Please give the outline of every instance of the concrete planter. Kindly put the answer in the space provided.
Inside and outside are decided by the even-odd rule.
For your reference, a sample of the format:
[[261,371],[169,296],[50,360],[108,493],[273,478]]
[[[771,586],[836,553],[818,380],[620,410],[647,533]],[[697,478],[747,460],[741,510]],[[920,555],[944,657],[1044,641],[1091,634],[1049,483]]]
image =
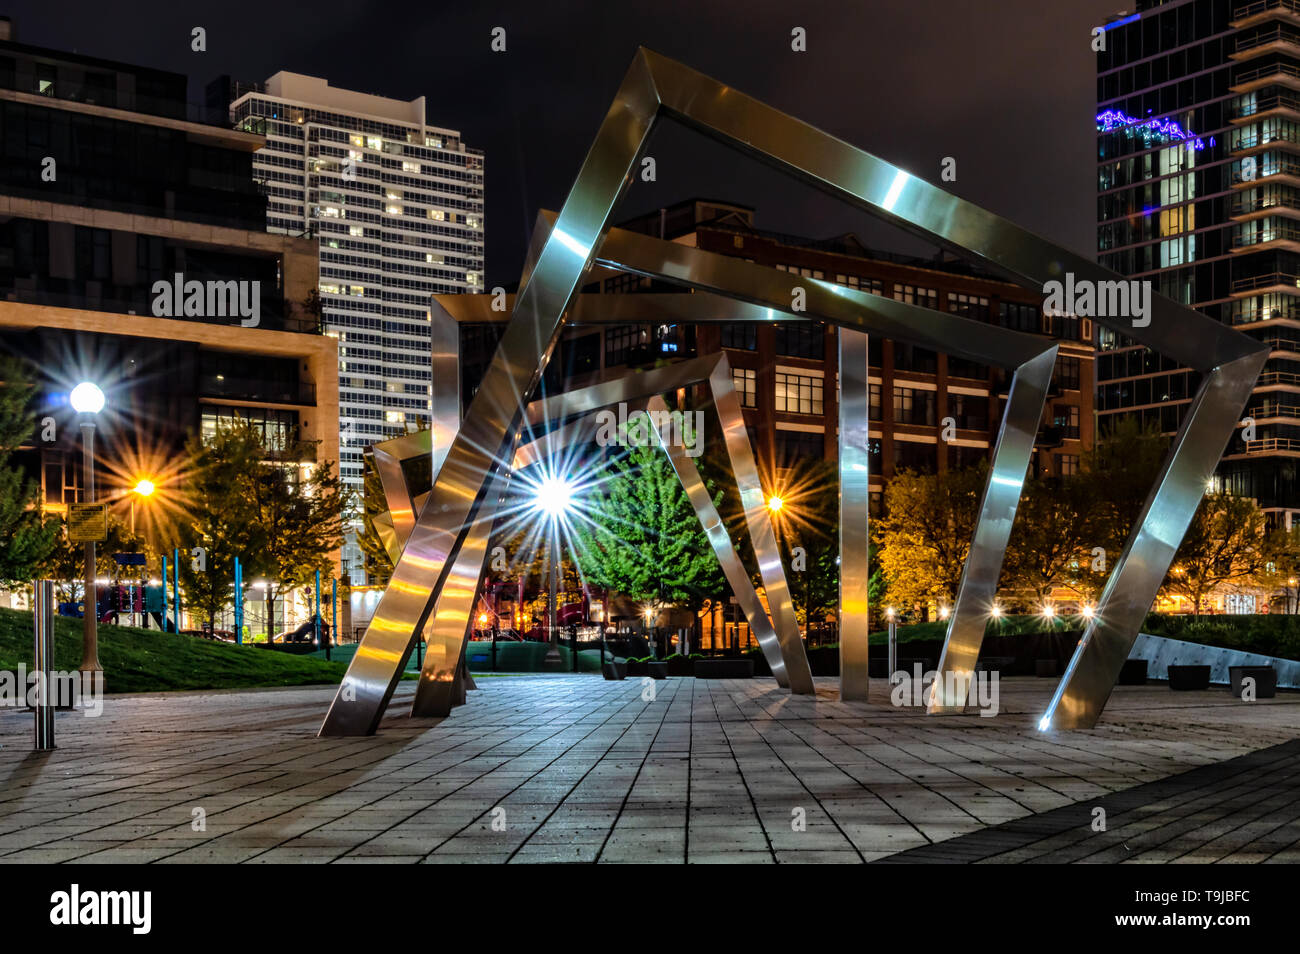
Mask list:
[[1209,688],[1211,667],[1207,665],[1169,665],[1168,670],[1168,679],[1171,690],[1186,691],[1205,690]]
[[754,673],[754,665],[752,660],[740,658],[719,658],[715,659],[696,659],[694,667],[694,675],[696,679],[752,678]]
[[1123,665],[1117,683],[1119,685],[1145,685],[1148,678],[1148,661],[1144,659],[1127,659]]
[[603,664],[602,668],[602,672],[604,679],[612,681],[625,679],[627,675],[627,663],[608,662]]
[[665,662],[650,662],[646,664],[647,674],[650,678],[659,680],[668,678],[668,664]]
[[1242,698],[1243,686],[1243,678],[1249,677],[1255,680],[1255,698],[1272,698],[1276,696],[1277,680],[1277,671],[1271,667],[1247,666],[1234,666],[1229,668],[1231,693],[1238,699]]

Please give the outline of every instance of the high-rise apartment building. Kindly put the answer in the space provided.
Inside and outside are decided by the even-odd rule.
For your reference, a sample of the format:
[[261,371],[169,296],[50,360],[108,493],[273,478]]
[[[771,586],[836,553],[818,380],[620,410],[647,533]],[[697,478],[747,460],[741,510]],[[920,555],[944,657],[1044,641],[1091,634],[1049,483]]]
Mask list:
[[[42,486],[44,508],[57,514],[85,497],[82,446],[67,392],[81,379],[97,382],[108,398],[96,425],[96,496],[125,521],[134,510],[130,488],[138,479],[158,480],[163,498],[184,499],[185,445],[239,419],[262,432],[268,454],[285,465],[338,461],[337,346],[302,303],[318,282],[317,249],[311,240],[265,232],[265,200],[251,179],[252,158],[264,140],[189,106],[184,75],[22,44],[0,35],[0,351],[23,357],[37,374],[36,417],[56,426],[38,431],[19,457]],[[140,520],[154,527],[148,543],[164,551],[177,543],[176,513],[157,508],[158,521],[146,520],[147,507]],[[201,285],[206,293],[190,296],[190,285]],[[296,457],[299,441],[312,449]]]
[[[1271,346],[1272,353],[1245,412],[1247,419],[1227,447],[1215,483],[1229,492],[1255,498],[1274,522],[1289,525],[1300,511],[1300,277],[1300,3],[1295,0],[1139,0],[1136,13],[1117,15],[1104,27],[1105,49],[1098,53],[1098,262],[1151,284],[1154,290],[1230,324]],[[1099,338],[1097,411],[1101,428],[1118,415],[1134,415],[1170,434],[1177,429],[1199,383],[1198,375],[1103,329]]]
[[[281,71],[262,84],[229,88],[230,116],[236,128],[266,137],[266,146],[254,155],[253,174],[268,197],[265,226],[272,233],[313,236],[320,244],[319,300],[326,333],[339,339],[341,475],[355,491],[362,490],[364,448],[403,433],[430,418],[430,335],[427,304],[430,294],[482,291],[484,268],[484,173],[482,152],[466,147],[458,132],[426,123],[424,96],[408,102],[334,88],[323,79]],[[360,551],[352,541],[345,548],[345,562],[360,579]]]

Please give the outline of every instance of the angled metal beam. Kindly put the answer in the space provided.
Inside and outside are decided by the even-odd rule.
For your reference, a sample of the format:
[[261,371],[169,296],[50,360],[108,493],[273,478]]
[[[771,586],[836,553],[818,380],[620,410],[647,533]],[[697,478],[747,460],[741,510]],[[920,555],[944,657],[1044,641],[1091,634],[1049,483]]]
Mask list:
[[[984,487],[977,524],[956,599],[928,705],[928,712],[960,711],[964,708],[987,624],[992,615],[1001,568],[1030,461],[1056,357],[1056,345],[1018,368],[1013,376],[1002,423]],[[950,672],[956,678],[944,678]]]
[[1039,722],[1039,729],[1092,728],[1100,715],[1178,549],[1268,355],[1267,351],[1239,358],[1211,371],[1194,399],[1156,483],[1103,590],[1091,622],[1081,638],[1061,680]]

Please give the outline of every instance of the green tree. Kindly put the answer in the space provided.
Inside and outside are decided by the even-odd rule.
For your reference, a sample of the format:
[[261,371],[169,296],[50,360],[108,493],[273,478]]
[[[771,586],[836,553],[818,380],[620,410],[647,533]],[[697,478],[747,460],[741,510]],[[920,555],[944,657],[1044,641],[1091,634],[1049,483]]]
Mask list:
[[36,422],[31,406],[35,385],[26,365],[17,358],[0,357],[0,582],[11,584],[30,581],[56,547],[60,528],[57,520],[47,519],[43,513],[39,480],[29,474],[14,460],[18,449],[33,437]]
[[1194,615],[1199,615],[1204,598],[1220,584],[1241,584],[1252,582],[1264,571],[1267,560],[1263,515],[1252,499],[1216,492],[1203,498],[1182,541],[1165,581],[1165,592],[1184,596],[1192,602]]
[[312,584],[316,570],[331,573],[331,555],[340,545],[351,502],[331,463],[308,464],[315,451],[313,444],[297,442],[282,448],[267,448],[261,431],[242,422],[220,430],[207,444],[191,443],[191,468],[200,477],[187,535],[193,545],[207,548],[207,571],[197,575],[183,559],[180,570],[196,594],[197,603],[205,614],[215,614],[229,597],[235,555],[245,565],[245,579],[264,578],[267,582],[268,611],[266,624],[268,640],[276,631],[274,603],[284,592]]
[[[187,605],[199,620],[214,626],[224,606],[232,601],[235,557],[251,568],[266,542],[247,488],[251,478],[260,469],[265,452],[260,432],[242,423],[220,429],[205,442],[195,436],[188,445],[189,473],[186,486],[190,512],[181,529],[182,553],[178,568]],[[205,552],[205,569],[194,570],[190,549],[201,546]]]
[[1161,468],[1170,443],[1154,424],[1145,428],[1133,418],[1120,418],[1098,441],[1093,450],[1082,462],[1082,477],[1091,484],[1097,499],[1088,524],[1089,533],[1084,542],[1084,549],[1103,548],[1106,567],[1100,574],[1102,581],[1123,549]]
[[393,561],[379,534],[374,521],[378,515],[387,511],[389,507],[380,478],[371,458],[367,454],[363,478],[362,503],[362,532],[357,535],[357,542],[364,556],[364,568],[368,581],[381,585],[386,585],[393,571]]
[[895,474],[885,487],[883,515],[875,521],[875,535],[880,547],[879,566],[888,582],[888,598],[905,608],[923,607],[932,602],[951,604],[958,589],[978,513],[979,501],[987,476],[987,463],[982,461],[974,467],[937,474],[921,474],[907,470]]
[[1264,566],[1257,578],[1257,583],[1269,589],[1274,596],[1280,591],[1284,598],[1284,612],[1293,614],[1297,612],[1297,603],[1300,599],[1300,524],[1296,524],[1289,530],[1279,527],[1267,532],[1264,542]]
[[1019,503],[1015,522],[1003,564],[1002,585],[1033,610],[1048,601],[1054,588],[1064,585],[1079,590],[1088,584],[1081,567],[1090,565],[1087,548],[1093,536],[1092,518],[1097,506],[1094,481],[1081,476],[1043,477],[1028,480]]
[[[690,607],[698,630],[698,614],[706,601],[727,590],[726,579],[686,494],[662,447],[637,447],[606,460],[595,477],[595,488],[585,500],[587,515],[574,521],[574,539],[581,573],[594,584],[653,606],[667,603]],[[715,491],[715,507],[721,499],[722,491]]]

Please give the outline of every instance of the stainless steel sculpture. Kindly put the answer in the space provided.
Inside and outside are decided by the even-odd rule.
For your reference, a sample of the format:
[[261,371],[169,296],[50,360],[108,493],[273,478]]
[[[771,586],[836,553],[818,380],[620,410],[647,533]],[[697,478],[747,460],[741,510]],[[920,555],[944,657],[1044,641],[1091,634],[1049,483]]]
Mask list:
[[[486,499],[495,492],[498,473],[512,458],[525,403],[534,392],[585,274],[597,263],[788,310],[793,310],[789,274],[625,233],[608,233],[611,215],[631,179],[652,126],[661,115],[678,119],[926,239],[984,263],[999,274],[1040,288],[1053,279],[1112,284],[1125,279],[849,145],[667,58],[641,48],[636,54],[558,217],[527,272],[499,347],[419,513],[388,587],[321,729],[322,734],[369,734],[381,716],[415,632],[424,626]],[[1204,381],[1157,484],[1103,594],[1099,608],[1039,726],[1087,726],[1095,722],[1225,444],[1267,353],[1265,347],[1183,305],[1153,295],[1149,323],[1139,325],[1122,316],[1099,316],[1095,320],[1204,373]],[[965,675],[974,668],[1056,350],[1037,340],[971,322],[809,279],[797,279],[808,296],[807,313],[841,325],[1016,369],[975,536],[945,643],[941,671]],[[937,692],[931,711],[953,710],[964,704],[964,692],[950,699]]]

